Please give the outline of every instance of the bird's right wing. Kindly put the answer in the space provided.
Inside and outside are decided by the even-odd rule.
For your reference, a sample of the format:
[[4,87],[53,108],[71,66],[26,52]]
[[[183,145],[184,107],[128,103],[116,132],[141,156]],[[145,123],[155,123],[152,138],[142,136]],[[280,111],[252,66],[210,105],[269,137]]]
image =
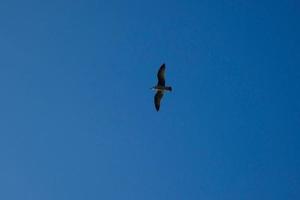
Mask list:
[[165,64],[162,64],[157,74],[158,81],[158,85],[163,86],[165,86],[165,68],[166,70]]
[[155,93],[154,101],[156,110],[159,111],[160,105],[161,100],[163,96],[163,92],[159,91],[157,91],[156,95]]

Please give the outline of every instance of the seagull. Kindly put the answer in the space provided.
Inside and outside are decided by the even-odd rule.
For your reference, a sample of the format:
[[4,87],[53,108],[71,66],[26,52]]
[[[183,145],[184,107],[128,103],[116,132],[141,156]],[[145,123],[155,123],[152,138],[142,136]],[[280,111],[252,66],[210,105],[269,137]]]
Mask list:
[[158,81],[157,85],[151,88],[151,89],[156,91],[155,97],[154,98],[154,102],[156,110],[159,111],[160,107],[160,102],[166,90],[167,91],[171,92],[172,91],[172,87],[168,86],[165,86],[165,68],[166,70],[165,64],[162,64],[157,74]]

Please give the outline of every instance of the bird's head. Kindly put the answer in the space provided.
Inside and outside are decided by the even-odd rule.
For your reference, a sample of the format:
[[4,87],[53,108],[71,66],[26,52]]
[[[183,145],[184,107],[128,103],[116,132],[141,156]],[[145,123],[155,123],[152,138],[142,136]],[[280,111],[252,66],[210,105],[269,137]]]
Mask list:
[[155,90],[155,86],[154,86],[149,89],[154,90]]

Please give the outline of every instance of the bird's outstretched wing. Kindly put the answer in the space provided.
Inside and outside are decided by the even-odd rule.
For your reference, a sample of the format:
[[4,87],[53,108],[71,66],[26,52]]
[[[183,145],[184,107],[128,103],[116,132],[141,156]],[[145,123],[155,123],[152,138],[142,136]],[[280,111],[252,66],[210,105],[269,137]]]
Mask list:
[[165,64],[162,64],[157,74],[158,82],[158,84],[156,85],[165,86],[165,67],[166,69]]
[[159,111],[160,106],[160,102],[163,96],[163,92],[159,91],[157,91],[156,95],[155,93],[154,101],[156,110]]

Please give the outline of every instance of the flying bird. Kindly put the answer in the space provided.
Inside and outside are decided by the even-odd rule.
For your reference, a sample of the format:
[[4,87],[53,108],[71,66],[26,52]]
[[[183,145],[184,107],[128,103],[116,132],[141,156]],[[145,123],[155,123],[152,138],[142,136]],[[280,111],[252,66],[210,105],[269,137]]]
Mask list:
[[173,88],[169,86],[165,86],[165,68],[166,70],[165,64],[162,64],[157,74],[158,81],[157,85],[151,88],[151,89],[156,91],[155,97],[154,98],[154,102],[156,110],[159,111],[160,107],[160,103],[163,96],[166,90],[167,91],[171,92]]

